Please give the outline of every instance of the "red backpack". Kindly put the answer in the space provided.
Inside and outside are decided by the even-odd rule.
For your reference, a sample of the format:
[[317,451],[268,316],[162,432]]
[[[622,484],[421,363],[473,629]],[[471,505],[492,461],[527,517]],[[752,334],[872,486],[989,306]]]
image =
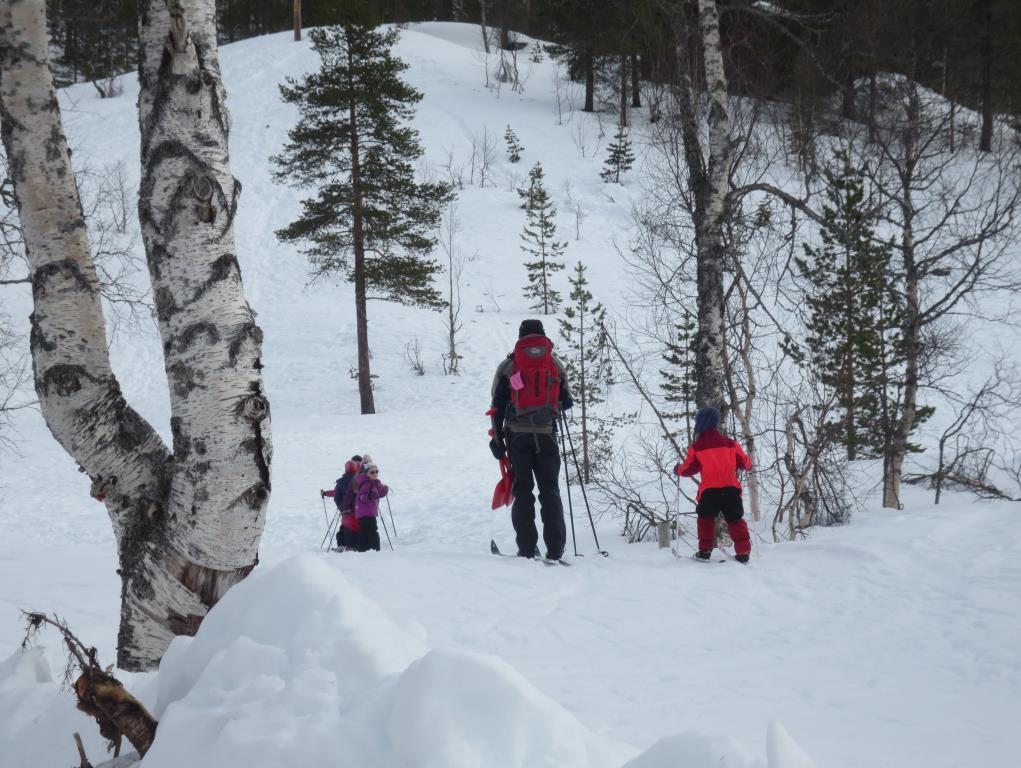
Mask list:
[[560,413],[560,395],[561,383],[560,374],[552,355],[552,342],[544,336],[531,334],[518,340],[515,345],[510,379],[511,399],[517,419],[541,426],[550,425]]

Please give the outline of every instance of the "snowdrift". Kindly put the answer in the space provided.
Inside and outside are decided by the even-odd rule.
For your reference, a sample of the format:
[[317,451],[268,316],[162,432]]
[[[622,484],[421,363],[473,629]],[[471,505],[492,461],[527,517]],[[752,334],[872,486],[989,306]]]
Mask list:
[[[770,753],[769,762],[751,759],[734,741],[693,732],[665,739],[629,762],[636,749],[595,734],[501,658],[468,650],[426,647],[420,626],[401,626],[317,555],[299,555],[254,575],[234,589],[211,611],[195,638],[175,638],[156,675],[140,676],[139,694],[160,721],[156,740],[142,763],[147,768],[275,768],[282,765],[325,766],[342,763],[367,768],[613,768],[662,768],[679,765],[695,768],[807,768],[809,763],[788,762],[787,756],[795,753],[789,738]],[[0,666],[0,736],[14,765],[59,766],[66,764],[66,743],[60,750],[58,737],[91,728],[75,714],[70,693],[58,691],[40,648],[17,652]]]

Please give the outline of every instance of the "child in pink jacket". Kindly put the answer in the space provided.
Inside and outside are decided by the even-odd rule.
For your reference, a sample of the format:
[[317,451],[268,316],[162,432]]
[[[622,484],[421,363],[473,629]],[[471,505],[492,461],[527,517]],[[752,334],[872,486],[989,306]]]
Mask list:
[[371,462],[363,466],[363,473],[358,480],[355,495],[355,512],[360,530],[358,536],[358,551],[363,552],[371,549],[380,551],[380,539],[378,533],[378,512],[379,499],[385,497],[388,493],[388,487],[379,480],[379,466]]

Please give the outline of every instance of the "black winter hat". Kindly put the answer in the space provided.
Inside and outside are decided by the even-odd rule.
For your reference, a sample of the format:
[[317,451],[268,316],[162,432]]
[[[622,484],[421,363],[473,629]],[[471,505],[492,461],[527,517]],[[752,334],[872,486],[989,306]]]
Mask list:
[[521,322],[519,329],[519,338],[532,334],[545,335],[543,325],[541,321],[537,319],[528,319]]

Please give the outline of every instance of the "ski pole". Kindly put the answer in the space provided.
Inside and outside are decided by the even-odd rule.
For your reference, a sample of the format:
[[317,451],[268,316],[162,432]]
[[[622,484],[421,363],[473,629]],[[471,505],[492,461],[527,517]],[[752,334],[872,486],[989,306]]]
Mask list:
[[567,421],[564,421],[566,435],[570,445],[573,460],[579,480],[583,498],[598,553],[608,558],[609,553],[601,549],[599,543],[586,493],[584,483],[581,481],[582,475],[573,443],[573,441]]
[[388,497],[383,497],[386,502],[391,521],[391,527],[393,528],[394,536],[396,539],[397,533],[392,513],[392,509]]
[[329,532],[331,527],[331,523],[327,509],[325,499],[323,493],[325,492],[321,491],[321,499],[323,504],[324,516],[327,526],[326,533],[322,541],[320,546],[320,550],[322,550],[329,536]]
[[[331,536],[340,517],[340,511],[338,510],[334,520],[328,523],[328,527],[319,549],[322,550]],[[325,501],[324,506],[325,508]]]
[[387,540],[390,547],[391,551],[394,549],[390,537],[389,532],[386,525],[385,519],[382,515],[378,515],[380,521],[382,521]]
[[[571,527],[572,542],[574,551],[574,556],[580,556],[577,550],[577,546],[573,513],[573,505],[571,496],[569,476],[569,466],[567,462],[567,458],[566,445],[563,432],[561,432],[560,439],[562,451],[565,474],[565,479]],[[561,421],[565,421],[567,417],[561,414]]]
[[675,499],[674,518],[675,538],[679,537],[680,498],[680,476],[675,476]]

